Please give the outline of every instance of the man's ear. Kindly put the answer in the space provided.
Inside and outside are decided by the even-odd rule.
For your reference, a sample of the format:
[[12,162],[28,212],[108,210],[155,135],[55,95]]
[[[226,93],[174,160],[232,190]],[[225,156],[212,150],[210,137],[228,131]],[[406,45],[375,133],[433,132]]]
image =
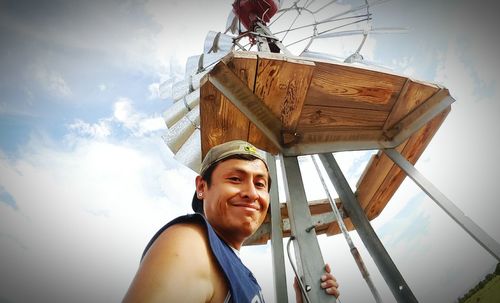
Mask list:
[[206,180],[202,179],[202,177],[201,176],[197,176],[195,180],[196,186],[196,191],[199,198],[199,194],[203,194],[201,195],[203,196],[207,189],[207,184]]

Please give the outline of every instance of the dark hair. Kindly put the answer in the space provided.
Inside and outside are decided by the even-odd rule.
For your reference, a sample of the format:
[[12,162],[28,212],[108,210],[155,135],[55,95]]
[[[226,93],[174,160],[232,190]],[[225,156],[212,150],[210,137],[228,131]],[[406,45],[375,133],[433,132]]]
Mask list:
[[[207,186],[210,187],[211,185],[212,178],[212,174],[216,167],[221,163],[228,160],[233,159],[237,159],[251,161],[258,159],[259,160],[261,160],[257,157],[252,155],[246,154],[236,154],[220,160],[214,163],[209,167],[206,170],[201,177],[207,182]],[[270,174],[268,174],[268,191],[270,191],[271,186],[271,182],[272,180]]]

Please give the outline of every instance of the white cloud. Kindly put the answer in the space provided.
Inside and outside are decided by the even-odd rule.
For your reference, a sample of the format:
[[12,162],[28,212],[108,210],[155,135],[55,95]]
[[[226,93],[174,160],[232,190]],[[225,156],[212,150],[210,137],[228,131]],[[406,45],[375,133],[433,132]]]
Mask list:
[[126,98],[119,98],[114,104],[114,110],[113,114],[117,121],[124,123],[127,127],[130,127],[138,122],[137,121],[136,115],[133,114],[132,102],[130,99]]
[[120,123],[130,131],[136,136],[142,136],[150,134],[156,131],[162,130],[166,129],[165,123],[162,117],[157,116],[155,117],[148,117],[144,114],[135,110],[131,100],[127,98],[119,98],[114,104],[113,109],[114,107],[113,115],[114,119]]
[[413,57],[403,56],[402,58],[398,59],[392,59],[392,66],[394,66],[395,70],[399,71],[404,75],[411,77],[415,75],[416,71],[415,67],[413,66],[415,63],[415,58]]
[[139,123],[139,133],[141,134],[145,134],[164,129],[166,129],[165,124],[165,120],[161,117],[157,116],[157,117],[146,118],[141,120]]
[[42,63],[32,67],[32,72],[34,77],[38,82],[42,88],[43,88],[50,94],[57,97],[66,99],[72,96],[73,92],[68,84],[61,74],[57,71],[53,69],[45,67]]
[[82,138],[90,138],[100,140],[107,138],[118,131],[118,126],[123,126],[126,131],[126,136],[130,135],[137,138],[158,134],[159,137],[158,131],[166,129],[165,123],[163,118],[159,116],[148,116],[142,112],[136,111],[130,99],[123,97],[117,100],[113,105],[113,116],[99,119],[96,123],[92,123],[86,122],[80,119],[76,119],[66,127],[69,132],[65,137],[72,141]]
[[62,3],[39,3],[31,9],[44,10],[46,14],[39,14],[32,17],[22,19],[31,6],[20,7],[17,14],[8,10],[2,10],[0,19],[4,27],[17,35],[21,35],[31,39],[66,49],[73,49],[102,54],[109,56],[110,63],[122,66],[133,67],[141,69],[157,69],[160,56],[156,57],[157,41],[154,36],[158,29],[158,25],[152,22],[148,13],[144,11],[144,6],[139,2],[128,2],[101,1],[97,2],[83,2],[77,5]]
[[151,83],[148,87],[149,93],[150,91],[149,99],[159,99],[160,97],[160,83]]
[[75,131],[80,135],[87,136],[98,139],[108,137],[111,133],[111,128],[109,124],[109,119],[101,119],[98,123],[90,124],[78,119],[68,126],[68,129]]
[[137,268],[142,249],[159,227],[174,217],[189,211],[190,205],[187,201],[192,197],[192,172],[173,162],[160,138],[152,139],[144,138],[138,141],[125,141],[119,144],[89,139],[80,139],[70,148],[55,148],[42,137],[36,137],[22,149],[21,154],[13,161],[0,153],[0,183],[16,201],[17,211],[4,203],[0,203],[0,255],[1,279],[0,292],[5,299],[14,301],[65,302],[108,302],[119,301],[124,294]]
[[173,58],[184,66],[187,57],[194,55],[200,55],[203,51],[203,42],[209,30],[224,31],[227,15],[231,9],[230,2],[226,1],[208,2],[204,1],[200,2],[181,1],[179,2],[167,2],[159,0],[152,0],[147,3],[146,8],[153,18],[162,28],[157,37],[155,57],[159,59],[158,65],[168,67]]

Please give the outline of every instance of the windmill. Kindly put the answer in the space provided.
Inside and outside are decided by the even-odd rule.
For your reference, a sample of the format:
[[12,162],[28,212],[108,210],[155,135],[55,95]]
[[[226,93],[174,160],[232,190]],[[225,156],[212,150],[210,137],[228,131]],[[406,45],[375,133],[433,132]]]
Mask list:
[[[415,170],[414,165],[449,113],[454,100],[446,88],[436,84],[417,80],[379,68],[377,64],[364,59],[362,49],[370,34],[404,33],[402,28],[375,28],[371,26],[372,15],[371,8],[386,1],[363,2],[332,15],[330,8],[336,5],[336,1],[297,1],[287,4],[274,1],[252,1],[236,0],[225,32],[209,32],[205,41],[204,53],[187,59],[185,79],[172,84],[172,97],[175,102],[163,115],[169,129],[163,138],[179,161],[197,172],[202,157],[212,146],[234,139],[244,139],[269,153],[270,173],[277,179],[276,157],[280,161],[287,201],[280,206],[276,189],[271,194],[271,210],[267,220],[246,244],[261,244],[271,240],[272,246],[277,302],[287,302],[282,237],[287,237],[294,246],[296,266],[289,256],[307,302],[331,302],[332,298],[311,287],[315,278],[321,274],[324,262],[317,240],[319,234],[334,235],[342,232],[349,243],[348,231],[355,228],[398,302],[416,302],[416,298],[370,225],[370,221],[380,214],[407,174],[442,208],[492,255],[500,261],[500,245],[460,211],[429,182]],[[320,176],[326,175],[339,195],[339,199],[332,199],[325,184],[325,190],[329,198],[321,201],[307,201],[297,156],[312,155]],[[367,165],[354,193],[350,188],[332,153],[352,150],[378,150]],[[349,36],[360,37],[360,43],[345,57],[316,51],[313,46],[320,41]],[[381,301],[355,248],[352,253],[376,301]],[[321,174],[318,159],[325,171]],[[281,30],[279,20],[286,24]]]

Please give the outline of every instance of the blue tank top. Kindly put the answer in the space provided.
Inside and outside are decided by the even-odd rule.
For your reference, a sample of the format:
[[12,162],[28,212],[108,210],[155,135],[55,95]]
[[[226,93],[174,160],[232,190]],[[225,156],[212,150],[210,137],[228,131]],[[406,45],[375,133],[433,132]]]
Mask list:
[[249,269],[242,263],[240,259],[229,245],[224,242],[216,233],[203,215],[197,213],[179,217],[171,221],[162,227],[152,238],[147,245],[143,253],[142,259],[153,243],[163,231],[174,224],[190,222],[200,222],[206,228],[211,250],[217,261],[224,275],[230,291],[230,302],[237,303],[265,303],[260,286]]

